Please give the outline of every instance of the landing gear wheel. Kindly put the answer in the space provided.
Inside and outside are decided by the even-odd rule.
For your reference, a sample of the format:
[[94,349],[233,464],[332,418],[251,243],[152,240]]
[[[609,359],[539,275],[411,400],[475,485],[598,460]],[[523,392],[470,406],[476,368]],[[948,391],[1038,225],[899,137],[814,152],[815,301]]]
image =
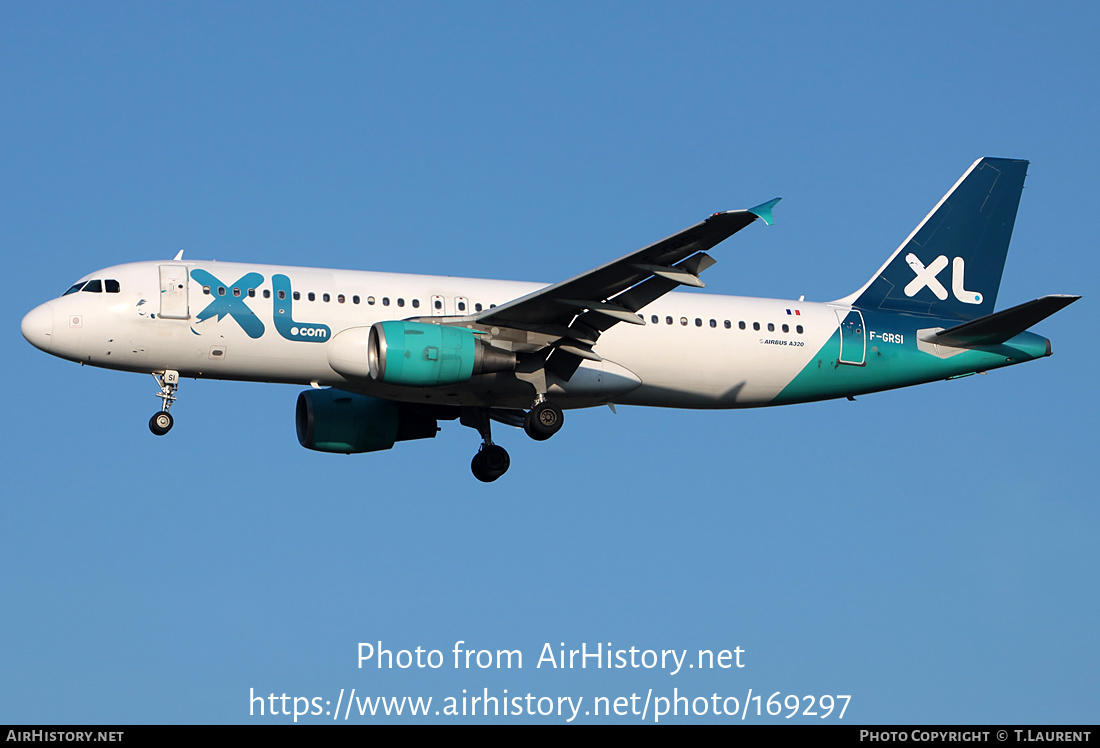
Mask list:
[[524,429],[528,436],[537,441],[547,440],[560,430],[563,424],[564,417],[561,409],[549,403],[544,401],[531,408],[524,420]]
[[510,465],[510,458],[506,450],[498,445],[490,444],[482,447],[474,457],[471,463],[471,469],[474,475],[478,480],[486,483],[495,481],[507,471]]
[[174,370],[166,370],[162,372],[152,372],[152,375],[157,382],[161,390],[156,394],[162,401],[162,410],[154,414],[149,421],[149,429],[154,435],[163,436],[171,430],[174,421],[168,410],[176,399],[176,393],[179,381],[179,373]]
[[167,434],[171,429],[174,422],[172,416],[166,411],[160,411],[152,416],[149,422],[150,431],[155,435],[160,436]]

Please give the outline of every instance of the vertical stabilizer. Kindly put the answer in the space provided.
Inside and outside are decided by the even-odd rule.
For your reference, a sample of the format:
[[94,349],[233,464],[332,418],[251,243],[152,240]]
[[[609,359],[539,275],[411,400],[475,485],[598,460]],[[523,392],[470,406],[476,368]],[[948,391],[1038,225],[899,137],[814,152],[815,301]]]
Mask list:
[[930,315],[940,318],[974,319],[993,312],[1028,164],[1022,160],[983,158],[974,163],[901,245],[873,278],[857,292],[843,300],[860,308]]

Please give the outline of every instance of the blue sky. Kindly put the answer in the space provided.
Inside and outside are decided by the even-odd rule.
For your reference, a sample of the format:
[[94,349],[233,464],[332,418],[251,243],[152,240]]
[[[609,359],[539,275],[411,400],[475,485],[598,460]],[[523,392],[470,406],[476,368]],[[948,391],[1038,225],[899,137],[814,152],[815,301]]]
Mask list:
[[[1083,2],[1034,9],[1029,3],[816,4],[622,3],[537,7],[519,3],[372,3],[0,4],[0,243],[6,260],[4,402],[0,599],[4,599],[0,723],[285,722],[291,718],[249,715],[249,692],[336,700],[341,689],[374,696],[563,696],[708,696],[851,694],[845,723],[1096,723],[1098,545],[1094,236],[1099,11]],[[198,258],[554,281],[588,269],[722,211],[782,197],[773,227],[752,226],[715,250],[708,292],[824,300],[841,297],[862,284],[969,165],[983,155],[1032,160],[999,298],[1000,308],[1053,292],[1087,297],[1035,329],[1053,340],[1054,357],[983,376],[836,402],[742,412],[694,412],[632,408],[568,412],[565,430],[544,444],[499,426],[494,435],[513,455],[510,473],[488,486],[468,474],[477,434],[450,422],[437,438],[353,458],[300,449],[293,431],[294,386],[184,380],[171,436],[151,437],[145,423],[157,406],[152,378],[78,367],[35,351],[18,334],[21,316],[97,267],[175,255]],[[662,650],[743,649],[746,668],[669,674],[658,669],[552,670],[534,667],[544,643]],[[388,649],[440,649],[449,666],[422,670],[357,669],[357,643],[381,641]],[[521,649],[523,670],[455,670],[449,654],[458,639],[475,649]]]

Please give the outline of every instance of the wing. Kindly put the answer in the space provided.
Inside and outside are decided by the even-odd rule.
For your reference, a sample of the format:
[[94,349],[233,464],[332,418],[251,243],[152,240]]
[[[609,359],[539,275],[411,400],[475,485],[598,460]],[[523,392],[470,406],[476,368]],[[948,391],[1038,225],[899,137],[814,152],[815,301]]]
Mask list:
[[681,285],[704,287],[698,275],[716,262],[705,252],[759,218],[770,224],[777,198],[750,209],[716,213],[702,222],[646,247],[582,274],[485,311],[475,317],[474,322],[480,327],[508,328],[529,333],[528,341],[543,340],[543,363],[551,372],[568,380],[583,359],[601,360],[592,349],[601,333],[620,322],[646,324],[636,312],[656,299]]

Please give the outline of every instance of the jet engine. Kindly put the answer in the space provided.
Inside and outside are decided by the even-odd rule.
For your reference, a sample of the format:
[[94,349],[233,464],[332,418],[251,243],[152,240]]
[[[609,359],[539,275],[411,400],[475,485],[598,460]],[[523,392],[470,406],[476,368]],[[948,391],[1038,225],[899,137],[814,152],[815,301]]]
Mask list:
[[371,378],[384,383],[413,386],[434,386],[465,382],[478,374],[513,370],[516,365],[516,354],[486,344],[470,329],[442,325],[400,321],[385,321],[371,325],[367,348],[367,359]]
[[388,450],[398,441],[435,437],[437,430],[437,419],[422,414],[407,404],[331,389],[303,391],[298,397],[295,418],[298,440],[303,447],[317,451],[348,454]]

